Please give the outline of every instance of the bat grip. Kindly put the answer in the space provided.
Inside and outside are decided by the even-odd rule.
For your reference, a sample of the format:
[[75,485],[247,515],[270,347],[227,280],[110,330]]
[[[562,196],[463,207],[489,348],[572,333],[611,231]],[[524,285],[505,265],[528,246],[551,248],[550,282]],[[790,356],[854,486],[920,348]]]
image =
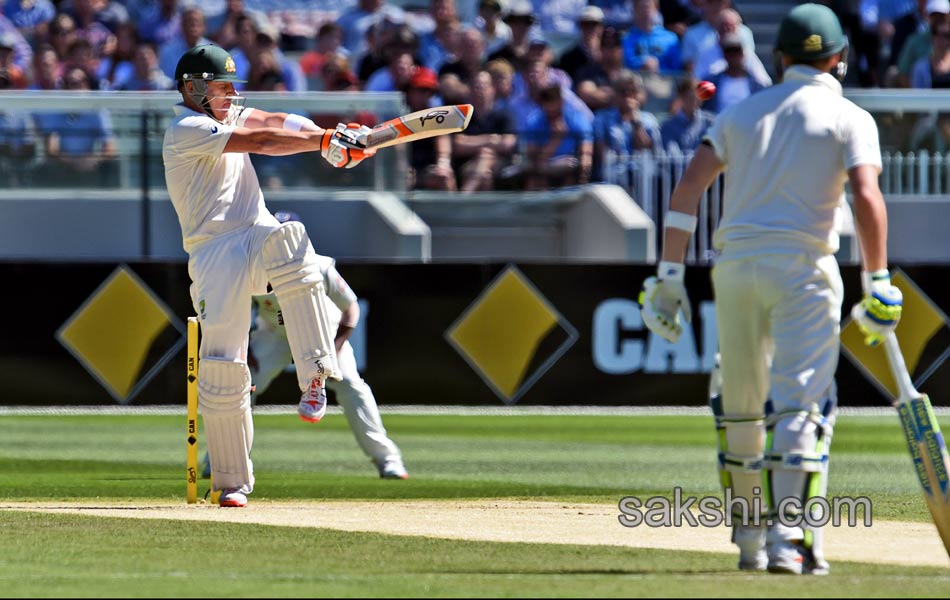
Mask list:
[[907,368],[895,333],[891,331],[884,337],[884,344],[890,368],[898,388],[899,394],[898,402],[920,396],[914,386]]

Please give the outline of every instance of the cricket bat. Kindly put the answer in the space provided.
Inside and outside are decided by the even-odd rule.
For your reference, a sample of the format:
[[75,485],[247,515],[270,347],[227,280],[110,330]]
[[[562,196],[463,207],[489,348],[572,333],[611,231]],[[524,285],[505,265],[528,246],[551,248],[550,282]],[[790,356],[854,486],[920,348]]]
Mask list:
[[455,133],[462,131],[467,127],[474,112],[473,106],[468,104],[435,107],[415,112],[389,120],[378,125],[368,133],[357,137],[357,142],[367,149],[378,149],[440,135]]
[[889,364],[899,390],[899,396],[894,404],[897,409],[917,476],[923,491],[926,502],[945,548],[950,556],[950,482],[947,477],[950,472],[950,457],[928,396],[920,393],[914,388],[895,334],[891,332],[884,340]]

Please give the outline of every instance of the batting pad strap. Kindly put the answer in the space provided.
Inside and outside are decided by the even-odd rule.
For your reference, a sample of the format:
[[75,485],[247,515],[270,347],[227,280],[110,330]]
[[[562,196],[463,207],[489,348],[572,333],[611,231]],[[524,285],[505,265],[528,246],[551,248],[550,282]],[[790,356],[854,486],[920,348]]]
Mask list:
[[782,453],[771,453],[766,455],[766,460],[771,470],[780,470],[799,471],[813,473],[817,473],[822,472],[830,457],[826,453],[814,452],[791,451]]
[[311,120],[298,114],[288,114],[285,118],[282,129],[292,131],[300,131],[305,126],[311,126],[316,127],[316,124]]
[[698,220],[696,216],[676,211],[668,211],[664,219],[664,224],[665,228],[677,229],[691,233],[695,232]]
[[725,470],[734,473],[754,474],[762,471],[765,466],[765,459],[764,455],[760,455],[744,456],[727,452],[720,452],[718,456],[720,467]]

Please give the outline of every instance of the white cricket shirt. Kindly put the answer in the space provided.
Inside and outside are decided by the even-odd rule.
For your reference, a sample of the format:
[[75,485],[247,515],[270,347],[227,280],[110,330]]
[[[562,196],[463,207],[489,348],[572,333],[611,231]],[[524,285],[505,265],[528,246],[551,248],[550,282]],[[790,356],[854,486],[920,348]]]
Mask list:
[[714,247],[733,256],[769,253],[799,253],[809,249],[831,254],[839,250],[838,228],[848,170],[856,165],[872,165],[882,168],[877,126],[870,114],[843,97],[840,83],[831,75],[807,66],[796,65],[789,68],[782,83],[763,90],[734,105],[719,115],[705,136],[726,168],[722,218],[714,238]]
[[[166,130],[163,145],[163,155],[167,188],[181,226],[185,252],[190,252],[204,242],[218,235],[254,224],[266,211],[262,191],[248,153],[224,153],[225,146],[232,132],[243,124],[253,109],[247,108],[229,125],[220,123],[204,113],[194,111],[183,104],[174,106],[175,117]],[[238,106],[232,106],[231,111],[242,111]]]

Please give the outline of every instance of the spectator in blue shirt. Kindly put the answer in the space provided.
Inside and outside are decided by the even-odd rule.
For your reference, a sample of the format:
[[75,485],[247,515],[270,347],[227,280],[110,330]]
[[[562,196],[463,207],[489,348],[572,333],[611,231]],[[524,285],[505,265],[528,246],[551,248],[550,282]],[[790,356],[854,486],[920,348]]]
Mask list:
[[677,85],[677,98],[680,109],[661,126],[661,135],[664,147],[669,152],[675,152],[690,153],[699,145],[706,131],[713,123],[714,115],[700,108],[701,103],[694,92],[698,81],[692,77],[685,77]]
[[655,73],[667,73],[680,71],[682,67],[680,53],[680,42],[676,34],[657,24],[658,7],[657,0],[634,0],[634,23],[623,40],[625,66],[634,70]]
[[32,59],[33,51],[31,46],[11,21],[0,13],[0,35],[5,35],[14,41],[14,64],[24,72],[28,72],[30,64]]
[[608,152],[618,155],[627,156],[640,151],[650,151],[661,146],[661,136],[659,122],[652,113],[641,110],[647,99],[647,93],[642,77],[638,74],[625,69],[613,81],[613,105],[596,112],[594,122],[594,167],[598,179],[602,179],[604,158]]
[[534,190],[588,183],[591,176],[593,153],[593,132],[591,119],[573,110],[565,110],[561,85],[554,84],[541,89],[538,97],[540,108],[533,111],[524,119],[521,135],[526,143],[527,168],[525,174],[525,189]]
[[[100,111],[60,112],[40,112],[33,115],[38,135],[42,137],[48,164],[39,168],[47,173],[58,173],[49,181],[69,186],[98,185],[111,185],[109,178],[115,174],[115,158],[116,144],[108,112]],[[89,76],[82,68],[74,67],[67,70],[63,78],[64,89],[72,91],[87,91],[91,89]]]
[[192,7],[183,11],[181,17],[181,35],[174,37],[159,48],[159,65],[163,72],[170,78],[174,78],[176,66],[182,55],[188,50],[198,45],[211,44],[211,40],[206,37],[206,27],[204,14],[200,8]]
[[177,0],[158,0],[157,2],[143,6],[135,21],[137,25],[139,37],[146,42],[160,46],[180,34],[181,22],[181,16]]
[[19,31],[29,43],[34,44],[38,41],[46,39],[49,24],[56,15],[56,8],[50,0],[33,0],[29,1],[17,0],[6,0],[2,5],[2,13]]

